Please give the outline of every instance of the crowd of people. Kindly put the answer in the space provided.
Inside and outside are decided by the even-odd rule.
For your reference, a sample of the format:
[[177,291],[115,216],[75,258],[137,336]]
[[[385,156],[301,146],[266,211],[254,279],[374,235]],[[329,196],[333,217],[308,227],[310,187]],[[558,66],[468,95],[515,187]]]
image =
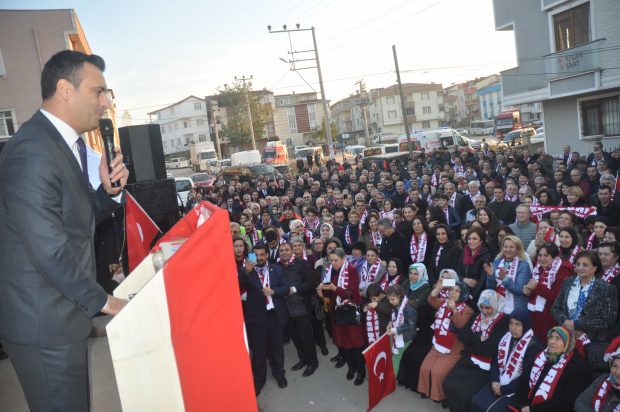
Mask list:
[[[298,162],[298,169],[267,178],[242,175],[238,181],[227,182],[219,175],[212,189],[199,189],[191,194],[192,202],[205,199],[228,210],[257,397],[267,379],[267,362],[280,388],[286,387],[283,344],[290,339],[299,359],[291,369],[308,377],[315,372],[323,356],[330,356],[335,368],[347,367],[346,378],[361,386],[367,376],[362,350],[388,332],[396,348],[404,348],[397,377],[398,384],[453,411],[617,411],[620,407],[620,329],[618,291],[620,287],[620,194],[616,194],[616,178],[620,164],[620,149],[608,154],[598,142],[588,156],[565,147],[561,156],[551,157],[541,148],[533,155],[525,148],[510,147],[460,152],[441,148],[431,153],[420,152],[404,161],[377,163],[360,160],[353,164]],[[329,355],[325,331],[339,351]]]

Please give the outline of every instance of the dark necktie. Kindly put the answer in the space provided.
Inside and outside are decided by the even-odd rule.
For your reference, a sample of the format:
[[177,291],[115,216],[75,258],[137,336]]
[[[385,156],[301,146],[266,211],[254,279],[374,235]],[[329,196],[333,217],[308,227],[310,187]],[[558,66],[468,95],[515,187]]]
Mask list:
[[89,184],[88,168],[87,161],[86,146],[84,141],[82,137],[80,135],[77,140],[78,152],[79,152],[81,167],[82,165],[82,174],[87,184]]

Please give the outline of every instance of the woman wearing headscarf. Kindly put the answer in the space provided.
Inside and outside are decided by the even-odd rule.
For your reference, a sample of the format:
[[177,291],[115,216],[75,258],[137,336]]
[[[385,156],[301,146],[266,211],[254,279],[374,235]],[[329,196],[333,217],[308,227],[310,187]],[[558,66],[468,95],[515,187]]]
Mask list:
[[334,230],[332,225],[328,223],[324,223],[320,225],[319,231],[320,237],[325,240],[326,240],[333,237],[334,235]]
[[523,308],[527,309],[528,298],[523,294],[523,289],[531,277],[531,268],[524,251],[523,245],[518,237],[513,235],[509,235],[504,238],[501,245],[501,251],[495,260],[492,265],[487,264],[483,265],[487,274],[486,284],[487,288],[493,289],[504,297],[504,313],[509,314],[515,309]]
[[501,296],[493,290],[487,289],[481,293],[477,304],[479,311],[478,315],[469,322],[469,326],[459,331],[458,337],[464,346],[464,350],[459,361],[450,372],[443,383],[443,388],[447,398],[448,407],[451,412],[469,412],[472,396],[484,385],[488,382],[492,359],[495,355],[500,340],[505,334],[508,329],[508,318],[503,312],[501,306]]
[[605,356],[605,361],[609,362],[610,373],[599,376],[592,383],[577,399],[575,405],[576,412],[612,412],[620,410],[620,335],[611,342],[606,351]]
[[553,242],[545,242],[538,246],[536,264],[532,273],[532,279],[524,286],[523,293],[529,297],[528,304],[528,309],[531,313],[532,321],[532,328],[538,340],[546,345],[546,333],[549,329],[557,324],[551,313],[551,307],[552,307],[565,279],[572,275],[574,268],[568,261],[564,261],[560,258],[558,247]]
[[408,303],[417,313],[417,326],[418,332],[414,337],[411,344],[405,351],[402,357],[401,366],[398,373],[397,379],[400,384],[417,392],[420,367],[424,359],[432,347],[432,343],[433,331],[431,327],[434,319],[434,309],[428,304],[428,297],[433,287],[429,283],[426,266],[422,263],[412,263],[409,268],[409,274],[408,278],[402,286],[408,299]]
[[514,395],[518,389],[519,379],[524,369],[530,368],[534,358],[544,347],[537,340],[531,327],[530,315],[526,309],[517,309],[509,317],[509,330],[500,340],[496,349],[497,353],[491,364],[490,379],[472,398],[471,407],[471,412],[504,412],[509,410],[509,406],[516,407],[514,403]]
[[577,232],[575,228],[569,226],[560,229],[558,234],[560,254],[561,259],[567,261],[573,265],[575,264],[575,257],[582,249],[579,244],[579,240]]
[[435,284],[442,270],[448,268],[453,269],[457,267],[461,252],[454,240],[454,233],[447,224],[438,224],[435,229],[435,240],[431,254],[428,258],[427,266],[429,273],[430,284]]
[[537,354],[531,366],[525,369],[520,379],[515,401],[520,408],[521,412],[548,412],[573,411],[576,398],[590,383],[590,375],[585,361],[575,349],[575,337],[572,331],[562,326],[555,326],[548,331],[547,338],[547,348]]
[[329,298],[329,306],[332,322],[332,338],[335,345],[341,349],[348,367],[347,379],[351,380],[355,377],[355,385],[360,385],[364,382],[366,371],[362,354],[362,349],[366,342],[365,327],[361,325],[341,325],[336,323],[335,314],[338,306],[350,304],[360,305],[362,300],[359,290],[359,276],[353,265],[348,263],[343,249],[338,248],[331,251],[329,255],[329,265],[326,269],[323,281],[317,288],[317,294],[322,298]]
[[457,271],[461,276],[463,280],[471,289],[471,298],[473,302],[478,302],[481,293],[486,287],[486,274],[483,268],[483,264],[491,261],[491,254],[485,243],[486,234],[482,228],[473,227],[468,230],[466,236],[466,243],[463,248],[462,258],[459,262]]
[[466,325],[474,312],[466,303],[470,288],[459,280],[451,290],[448,298],[438,297],[443,287],[443,281],[440,279],[428,298],[429,305],[437,310],[433,326],[434,333],[433,340],[433,346],[421,365],[418,386],[418,391],[424,396],[428,397],[437,402],[444,401],[446,397],[443,388],[443,381],[460,358],[460,353],[463,349],[463,343],[458,339],[457,332]]

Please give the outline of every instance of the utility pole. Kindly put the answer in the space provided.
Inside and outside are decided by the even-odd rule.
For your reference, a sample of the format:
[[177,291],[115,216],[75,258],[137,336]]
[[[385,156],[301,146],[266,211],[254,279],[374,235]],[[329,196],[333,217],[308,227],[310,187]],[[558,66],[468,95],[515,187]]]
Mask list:
[[249,97],[248,89],[246,85],[246,80],[250,83],[253,78],[252,74],[248,79],[244,76],[240,78],[235,77],[235,81],[242,81],[245,94],[246,108],[249,120],[249,126],[252,143],[253,150],[257,150],[254,131],[253,127],[253,123],[250,104]]
[[364,83],[363,79],[361,79],[354,84],[359,85],[360,98],[361,106],[363,114],[365,129],[365,146],[370,148],[370,139],[368,126],[367,111],[368,101]]
[[405,127],[405,130],[407,138],[408,148],[410,157],[413,158],[412,147],[409,125],[406,116],[406,111],[403,90],[400,75],[398,64],[396,49],[395,45],[392,46],[396,72],[397,76],[397,82],[399,87],[399,91],[401,103],[401,107],[403,119]]
[[205,97],[205,102],[207,106],[207,110],[209,113],[209,106],[211,110],[211,121],[210,125],[213,129],[215,134],[215,146],[217,155],[220,160],[222,159],[221,149],[219,137],[217,114],[219,111],[219,106],[217,101],[212,100],[208,100],[208,97]]
[[[292,49],[292,40],[291,43],[291,51],[287,53],[291,54],[291,59],[287,62],[291,64],[291,71],[296,71],[315,68],[317,69],[323,108],[324,112],[324,118],[327,142],[329,149],[329,155],[330,159],[335,160],[335,155],[332,135],[331,132],[331,122],[329,110],[325,94],[319,58],[318,49],[314,27],[307,29],[300,29],[300,25],[296,24],[296,30],[287,30],[287,26],[283,25],[283,30],[272,31],[270,24],[268,27],[269,33],[287,33],[290,41],[290,33],[292,32],[311,31],[313,41],[314,49],[310,50],[297,51]],[[297,68],[294,63],[313,60],[316,62],[316,66]],[[299,59],[295,59],[294,54],[307,53],[310,52],[314,52],[314,58]]]

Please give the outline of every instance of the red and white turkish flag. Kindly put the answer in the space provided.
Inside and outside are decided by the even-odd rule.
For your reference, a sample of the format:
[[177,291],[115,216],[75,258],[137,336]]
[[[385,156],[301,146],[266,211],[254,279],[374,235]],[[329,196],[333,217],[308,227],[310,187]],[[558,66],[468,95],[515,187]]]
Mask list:
[[127,245],[128,249],[128,265],[130,273],[150,252],[150,246],[157,233],[162,232],[130,193],[126,191],[126,214],[125,218]]
[[396,386],[392,360],[390,338],[385,334],[371,345],[363,352],[368,370],[369,380],[369,405],[367,411],[369,411],[373,408],[385,397],[394,391]]
[[123,411],[210,412],[256,412],[257,407],[238,284],[228,212],[207,202],[201,202],[162,237],[158,244],[184,240],[176,252],[169,257],[162,270],[155,272],[150,257],[146,257],[129,277],[115,289],[114,296],[132,299],[107,325],[108,339]]

